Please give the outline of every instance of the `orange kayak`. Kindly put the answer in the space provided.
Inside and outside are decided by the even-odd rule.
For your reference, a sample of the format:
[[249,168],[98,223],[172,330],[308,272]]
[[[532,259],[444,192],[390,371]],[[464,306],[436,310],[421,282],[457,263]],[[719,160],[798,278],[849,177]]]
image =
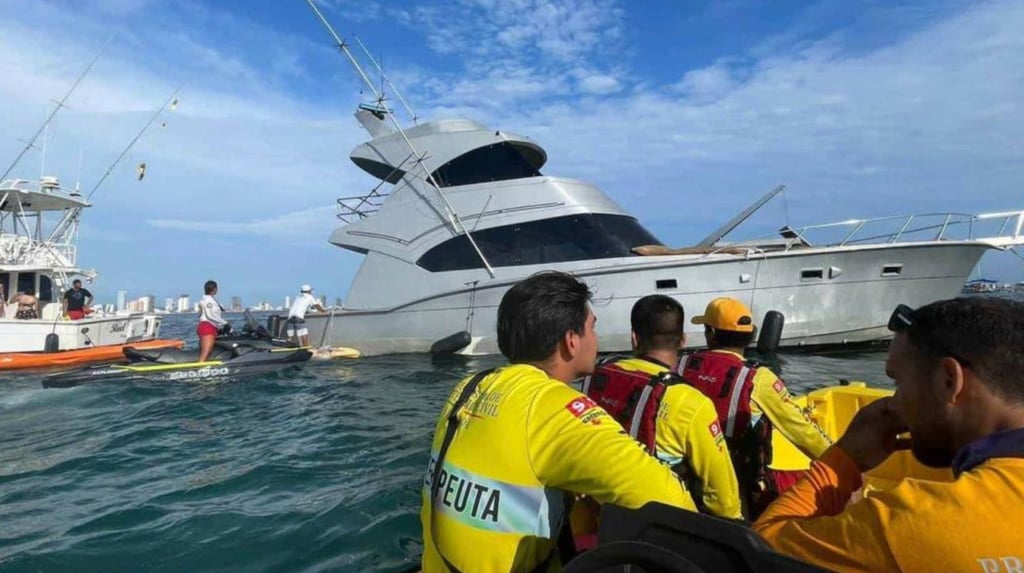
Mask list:
[[180,348],[184,346],[184,341],[177,339],[155,339],[120,345],[111,345],[50,353],[38,352],[0,353],[0,371],[5,370],[67,366],[74,366],[87,363],[120,361],[124,359],[123,348],[132,347],[141,350],[167,348]]

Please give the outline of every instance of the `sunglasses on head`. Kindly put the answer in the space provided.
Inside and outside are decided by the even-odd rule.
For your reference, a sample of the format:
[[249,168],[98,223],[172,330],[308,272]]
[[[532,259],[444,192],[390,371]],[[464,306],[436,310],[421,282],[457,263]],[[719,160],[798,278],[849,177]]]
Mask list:
[[[913,317],[913,309],[905,304],[899,304],[894,310],[889,319],[887,327],[891,331],[895,333],[905,332],[915,326],[916,322]],[[962,367],[969,368],[972,363],[933,338],[929,332],[919,329],[919,331],[928,345],[942,355],[956,359]]]

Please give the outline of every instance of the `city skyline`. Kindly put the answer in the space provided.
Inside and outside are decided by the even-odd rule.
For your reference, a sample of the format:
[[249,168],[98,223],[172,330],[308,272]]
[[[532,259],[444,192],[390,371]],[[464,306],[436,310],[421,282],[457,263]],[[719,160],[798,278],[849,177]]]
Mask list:
[[[94,297],[93,306],[101,307],[113,311],[148,312],[160,310],[169,313],[189,313],[198,312],[199,304],[198,300],[203,296],[194,297],[186,293],[179,294],[175,297],[164,297],[164,303],[160,308],[156,304],[158,296],[148,293],[136,298],[130,298],[130,292],[126,289],[117,290],[114,303],[104,301],[101,297]],[[278,299],[278,304],[267,299],[262,299],[255,303],[247,305],[241,296],[233,295],[229,297],[221,296],[214,297],[221,303],[226,312],[241,312],[247,309],[266,311],[274,310],[279,311],[288,310],[295,298],[289,294]],[[314,295],[318,302],[326,308],[340,308],[343,301],[341,297],[335,297],[333,304],[328,306],[328,296],[324,294]],[[227,305],[223,304],[225,300],[231,301]]]

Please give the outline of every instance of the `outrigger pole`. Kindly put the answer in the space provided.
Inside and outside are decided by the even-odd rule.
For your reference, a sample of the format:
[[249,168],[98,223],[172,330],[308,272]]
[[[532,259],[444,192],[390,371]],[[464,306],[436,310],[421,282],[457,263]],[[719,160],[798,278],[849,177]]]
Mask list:
[[449,223],[458,231],[465,235],[485,267],[491,278],[495,277],[494,270],[472,236],[469,230],[465,227],[460,218],[435,180],[431,171],[427,167],[425,161],[426,154],[420,154],[413,145],[392,113],[389,112],[384,104],[385,98],[368,78],[363,70],[348,48],[348,44],[339,36],[317,7],[313,0],[306,0],[321,22],[337,42],[337,46],[346,56],[364,82],[373,93],[379,107],[389,118],[392,124],[409,149],[416,158],[416,162],[425,173],[428,182],[443,202]]

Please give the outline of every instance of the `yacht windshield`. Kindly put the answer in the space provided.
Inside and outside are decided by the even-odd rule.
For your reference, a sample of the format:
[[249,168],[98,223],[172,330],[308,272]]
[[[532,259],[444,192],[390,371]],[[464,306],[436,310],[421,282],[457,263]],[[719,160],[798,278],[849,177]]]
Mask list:
[[[553,218],[474,231],[473,238],[492,266],[499,267],[543,264],[583,260],[634,256],[630,249],[642,245],[660,245],[662,244],[633,218],[625,215],[585,214]],[[483,264],[465,235],[460,235],[430,249],[416,263],[427,271],[436,272],[482,268]]]

